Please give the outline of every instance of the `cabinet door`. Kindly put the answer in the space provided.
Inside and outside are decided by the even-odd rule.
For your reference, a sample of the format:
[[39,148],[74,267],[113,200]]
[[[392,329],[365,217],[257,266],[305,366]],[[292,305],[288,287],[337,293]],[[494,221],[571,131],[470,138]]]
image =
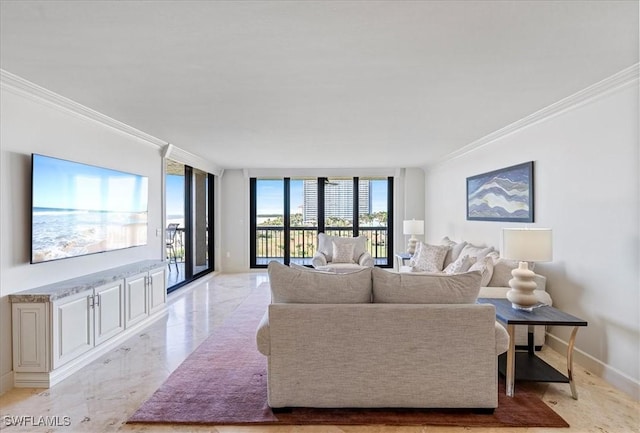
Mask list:
[[49,342],[48,338],[49,334],[49,305],[46,303],[12,303],[12,310],[13,354],[13,368],[15,372],[49,372],[48,356]]
[[149,291],[150,303],[150,314],[152,314],[163,309],[166,303],[166,280],[164,268],[150,271],[149,275],[150,279]]
[[53,334],[52,338],[53,358],[53,365],[54,369],[92,349],[94,345],[94,330],[93,325],[94,321],[92,304],[93,300],[93,291],[86,291],[52,302]]
[[97,345],[125,330],[124,319],[124,281],[115,282],[95,288],[95,344]]
[[149,311],[147,293],[147,281],[148,275],[145,271],[145,273],[134,276],[125,280],[125,327],[131,326],[143,320],[149,315]]

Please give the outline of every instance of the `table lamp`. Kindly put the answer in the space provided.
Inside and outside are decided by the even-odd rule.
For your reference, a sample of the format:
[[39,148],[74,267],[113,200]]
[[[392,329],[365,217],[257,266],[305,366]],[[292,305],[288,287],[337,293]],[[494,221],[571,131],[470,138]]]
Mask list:
[[514,309],[530,310],[539,302],[533,292],[538,287],[534,279],[535,273],[528,268],[528,262],[552,261],[552,230],[547,228],[519,228],[517,229],[502,229],[502,258],[520,261],[518,268],[512,270],[512,278],[509,282],[511,289],[507,293],[507,299],[511,302]]
[[403,234],[411,236],[408,242],[407,253],[413,255],[415,251],[416,245],[418,240],[414,235],[420,235],[424,234],[424,221],[412,219],[403,221]]

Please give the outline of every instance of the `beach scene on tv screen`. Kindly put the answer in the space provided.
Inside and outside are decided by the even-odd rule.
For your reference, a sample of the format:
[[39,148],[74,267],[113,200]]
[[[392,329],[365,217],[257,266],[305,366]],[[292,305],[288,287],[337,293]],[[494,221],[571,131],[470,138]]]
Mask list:
[[147,217],[148,181],[147,177],[69,161],[33,154],[32,190],[32,257],[31,262],[35,263],[72,257],[144,245],[147,243]]

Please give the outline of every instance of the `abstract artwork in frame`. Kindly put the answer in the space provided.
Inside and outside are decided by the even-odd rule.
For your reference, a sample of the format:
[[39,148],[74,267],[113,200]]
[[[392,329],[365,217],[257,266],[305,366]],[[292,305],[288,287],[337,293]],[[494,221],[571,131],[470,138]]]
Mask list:
[[520,164],[481,174],[467,178],[467,220],[484,221],[517,222],[534,222],[533,161]]

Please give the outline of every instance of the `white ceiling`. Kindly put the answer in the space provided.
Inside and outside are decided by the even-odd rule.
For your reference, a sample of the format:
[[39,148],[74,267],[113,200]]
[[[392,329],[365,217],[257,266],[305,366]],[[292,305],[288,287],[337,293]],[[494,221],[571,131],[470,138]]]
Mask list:
[[638,1],[166,1],[1,1],[0,68],[227,168],[310,167],[413,167],[427,165],[476,140],[638,62]]

